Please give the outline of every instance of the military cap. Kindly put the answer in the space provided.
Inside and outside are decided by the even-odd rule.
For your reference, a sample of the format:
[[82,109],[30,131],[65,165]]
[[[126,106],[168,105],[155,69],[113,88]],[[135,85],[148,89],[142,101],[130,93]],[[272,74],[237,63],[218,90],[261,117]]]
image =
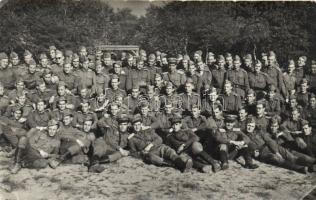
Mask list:
[[166,87],[173,87],[173,85],[170,81],[166,83]]
[[36,82],[36,86],[39,86],[46,83],[45,82],[43,79],[37,79]]
[[22,77],[18,77],[20,78],[17,78],[15,82],[16,84],[21,83],[23,83],[24,85],[25,82],[23,78]]
[[291,58],[288,62],[289,65],[295,65],[295,61],[292,59]]
[[84,117],[83,121],[84,119],[84,122],[88,121],[92,121],[93,122],[94,121],[92,116],[90,115],[86,115],[86,117]]
[[155,54],[149,54],[148,59],[150,61],[154,61],[156,58]]
[[302,121],[301,119],[301,126],[304,127],[305,125],[309,125],[309,122],[308,121],[303,119]]
[[241,60],[239,55],[235,55],[234,58],[235,61],[240,61]]
[[225,57],[227,58],[228,57],[232,57],[232,54],[227,52],[226,54],[225,52]]
[[304,79],[301,79],[300,84],[308,84],[308,80],[306,78],[302,78]]
[[252,59],[252,55],[250,54],[246,54],[244,57],[244,59]]
[[71,50],[66,50],[65,53],[66,58],[67,57],[71,57],[73,55],[73,51]]
[[58,121],[54,120],[56,119],[51,119],[50,121],[49,119],[48,126],[53,126],[58,125]]
[[127,57],[127,61],[128,60],[134,59],[134,56],[133,55],[129,53],[129,55],[128,53],[126,59]]
[[316,61],[314,60],[312,60],[311,63],[311,65],[316,65]]
[[273,51],[269,51],[268,55],[269,57],[272,56],[276,56],[275,52]]
[[34,59],[31,59],[29,62],[29,66],[32,65],[36,65],[36,63]]
[[280,124],[281,122],[281,117],[277,115],[273,115],[275,116],[272,116],[271,121],[270,120],[271,125],[276,124]]
[[72,117],[73,116],[73,112],[69,109],[65,109],[63,113],[63,117],[70,116]]
[[289,96],[289,100],[296,99],[297,99],[297,98],[295,94],[292,94]]
[[18,54],[14,52],[11,52],[10,54],[10,58],[13,59],[18,58]]
[[146,51],[143,49],[142,48],[139,52],[139,54],[141,54],[145,53],[146,55]]
[[225,120],[225,122],[231,123],[236,121],[237,117],[238,116],[234,115],[228,114],[230,115],[226,115]]
[[182,60],[183,59],[183,55],[181,54],[177,54],[177,58],[175,59],[179,60]]
[[79,46],[78,50],[79,49],[80,52],[82,50],[86,50],[86,47],[84,46]]
[[4,59],[8,59],[8,57],[6,53],[2,52],[0,54],[0,60]]
[[226,84],[231,84],[232,86],[232,82],[230,80],[226,79],[224,82],[224,86]]
[[155,54],[158,56],[162,55],[160,54],[162,53],[158,50],[154,52],[156,53]]
[[310,93],[310,98],[316,98],[316,95],[314,93]]
[[300,58],[301,58],[306,62],[307,61],[307,57],[305,56],[300,56]]
[[177,63],[177,59],[172,57],[171,56],[168,60],[168,63],[171,64],[176,64]]
[[251,115],[249,115],[246,120],[246,124],[255,123],[256,123],[256,122],[255,118]]
[[189,62],[190,58],[189,55],[185,54],[183,57],[183,60],[188,60]]
[[201,54],[203,54],[201,50],[197,50],[196,52],[195,50],[195,54],[197,54],[201,56],[203,55]]
[[113,74],[111,78],[111,80],[115,79],[119,79],[119,76],[117,74]]
[[149,105],[148,101],[146,99],[144,102],[143,100],[140,104],[140,108],[148,107]]
[[274,91],[275,92],[276,91],[276,87],[272,84],[271,83],[268,87],[268,91]]
[[52,71],[49,69],[47,68],[43,70],[43,74],[42,75],[44,76],[48,74],[52,74]]
[[99,60],[98,59],[95,63],[95,66],[97,66],[101,65],[102,67],[102,62]]
[[28,56],[32,56],[32,54],[29,50],[25,50],[23,56],[24,54],[24,57]]
[[255,63],[255,65],[259,65],[262,66],[262,62],[260,60],[256,60]]
[[155,89],[154,85],[147,85],[146,89],[149,90],[147,91],[154,90]]
[[117,120],[119,124],[120,123],[128,123],[129,122],[129,118],[127,114],[123,113],[119,115]]
[[58,102],[62,102],[63,101],[67,102],[67,99],[63,96],[61,96],[58,100]]
[[193,79],[189,77],[189,79],[188,77],[185,83],[188,84],[186,83],[194,84]]
[[214,56],[216,55],[212,52],[208,52],[208,57]]
[[56,56],[58,54],[63,55],[63,52],[59,50],[56,50]]
[[266,52],[262,52],[261,55],[262,57],[267,56],[267,53]]
[[45,59],[47,59],[47,57],[46,53],[41,53],[39,57],[40,60]]
[[217,94],[217,89],[215,87],[211,87],[209,90],[209,95],[214,94],[214,93]]
[[139,89],[140,88],[139,83],[136,83],[132,85],[132,89]]
[[54,45],[50,45],[52,46],[49,46],[49,50],[52,51],[52,50],[56,50],[56,47]]
[[133,124],[138,122],[142,122],[142,118],[140,114],[135,114],[132,119],[132,122]]
[[19,111],[22,113],[23,111],[22,107],[18,106],[12,106],[12,111],[13,113]]
[[68,65],[66,64],[70,64],[71,66],[72,62],[71,59],[69,57],[65,59],[64,62],[63,66]]
[[63,81],[59,81],[58,86],[58,87],[62,86],[66,86],[66,83]]
[[89,62],[89,61],[88,57],[84,56],[81,56],[79,60],[80,60],[81,63],[88,62]]
[[37,98],[36,101],[37,104],[43,102],[45,105],[45,100],[41,98]]
[[165,58],[167,55],[166,53],[161,53],[161,58]]
[[111,54],[109,52],[105,52],[107,53],[104,53],[103,59],[106,60],[111,60]]
[[182,117],[180,115],[176,114],[172,117],[171,122],[172,124],[179,123],[183,122],[182,121]]
[[72,57],[74,59],[72,60],[79,59],[79,55],[76,53],[74,53]]
[[225,61],[225,59],[223,55],[219,55],[218,54],[217,61]]
[[261,99],[257,101],[256,104],[259,105],[265,105],[266,101],[265,99]]

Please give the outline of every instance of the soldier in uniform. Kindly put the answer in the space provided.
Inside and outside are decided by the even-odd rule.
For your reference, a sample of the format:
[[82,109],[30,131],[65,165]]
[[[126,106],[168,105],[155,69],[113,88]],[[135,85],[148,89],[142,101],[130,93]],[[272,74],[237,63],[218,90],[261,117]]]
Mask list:
[[266,100],[265,109],[266,114],[267,112],[267,116],[272,117],[270,116],[276,115],[280,115],[281,111],[281,102],[280,100],[276,95],[277,90],[275,86],[271,84],[271,85],[268,86],[268,92]]
[[[210,165],[211,165],[214,172],[214,173],[218,172],[221,168],[218,162],[211,157],[208,153],[204,151],[202,144],[199,142],[199,138],[192,130],[183,128],[182,123],[181,117],[179,115],[178,117],[174,117],[172,120],[172,128],[169,132],[167,136],[167,143],[179,154],[187,154],[191,157],[193,158],[193,166],[198,169],[204,172],[208,173],[210,170],[205,166]],[[203,164],[203,162],[207,162],[207,165]]]
[[17,53],[13,52],[11,52],[10,56],[10,60],[12,65],[12,69],[14,73],[14,75],[16,79],[24,76],[27,72],[27,68],[25,64],[21,64],[20,61],[20,60]]
[[79,86],[90,89],[89,90],[89,92],[92,96],[93,88],[97,87],[96,86],[96,77],[94,72],[90,69],[89,68],[89,62],[88,58],[84,57],[81,60],[81,68],[78,72],[78,76]]
[[159,128],[160,124],[156,117],[152,114],[149,111],[149,105],[147,101],[144,101],[140,103],[139,108],[140,111],[139,112],[141,116],[143,124],[143,129],[152,129],[157,130],[155,129]]
[[134,84],[131,90],[131,94],[124,98],[123,103],[128,106],[128,111],[130,114],[134,114],[139,111],[138,109],[140,98],[140,89],[138,85],[136,84]]
[[217,59],[217,65],[215,65],[215,68],[211,70],[212,76],[212,85],[216,88],[218,89],[219,93],[221,93],[224,82],[225,74],[226,73],[225,66],[225,60],[223,55],[219,55]]
[[232,91],[232,84],[230,81],[226,80],[224,86],[223,104],[224,110],[225,108],[225,112],[233,114],[233,113],[237,113],[239,109],[241,106],[241,100],[240,96]]
[[194,85],[191,79],[187,79],[186,83],[185,84],[185,93],[180,94],[179,96],[182,103],[181,102],[181,107],[184,112],[185,115],[187,111],[188,112],[191,111],[192,106],[197,105],[197,106],[201,106],[200,97],[198,93],[193,92]]
[[53,74],[51,70],[49,69],[44,69],[42,75],[42,77],[46,85],[46,88],[54,91],[57,91],[58,83],[57,84],[57,79],[58,77],[54,75]]
[[297,82],[294,71],[295,71],[295,64],[294,60],[289,60],[289,63],[287,69],[283,74],[283,76],[285,87],[287,91],[288,96],[286,98],[287,102],[290,94],[291,95],[295,90],[298,83]]
[[105,88],[108,88],[109,86],[110,78],[108,74],[103,72],[104,71],[104,67],[100,61],[96,61],[95,66],[96,80],[96,84],[95,93],[98,94],[104,93]]
[[96,113],[92,112],[90,108],[90,101],[86,100],[83,100],[80,107],[81,109],[74,114],[73,125],[75,127],[79,129],[82,129],[84,124],[84,122],[87,116],[90,116],[93,120],[93,125],[92,123],[91,128],[92,130],[96,129],[98,120]]
[[316,97],[314,93],[311,93],[309,99],[309,104],[307,108],[306,107],[304,112],[306,116],[306,121],[307,119],[309,123],[310,121],[310,126],[314,129],[316,130]]
[[11,169],[11,173],[15,174],[22,168],[20,167],[38,169],[45,168],[49,165],[54,163],[58,153],[60,144],[58,129],[59,127],[58,122],[54,120],[50,120],[48,123],[48,127],[47,130],[36,130],[32,136],[28,140],[28,142],[24,143],[19,143],[19,144],[16,150],[15,159],[15,166]]
[[297,99],[298,104],[302,106],[304,108],[306,108],[308,106],[309,102],[309,97],[310,93],[308,92],[309,86],[309,84],[306,78],[302,78],[300,84],[300,90],[296,93]]
[[49,109],[46,109],[46,104],[44,99],[37,99],[36,106],[36,110],[32,111],[28,116],[26,123],[28,129],[37,128],[35,129],[41,130],[45,130],[47,129],[47,125],[49,120],[53,118]]
[[8,57],[6,53],[2,52],[0,52],[0,79],[5,89],[9,89],[9,90],[14,88],[15,78],[14,79],[14,74],[12,70],[13,69],[8,68]]
[[155,93],[158,95],[163,95],[165,92],[166,86],[165,82],[164,82],[161,74],[157,73],[156,72],[154,79],[154,84],[153,82]]
[[256,95],[254,90],[252,89],[248,89],[246,92],[246,97],[244,103],[244,105],[243,105],[246,109],[248,114],[255,115],[256,113]]
[[241,132],[239,128],[234,128],[235,124],[236,117],[232,115],[228,115],[225,120],[225,126],[226,127],[217,129],[213,135],[213,138],[217,144],[217,152],[219,152],[220,161],[223,162],[221,166],[223,170],[225,170],[229,168],[228,159],[231,158],[231,159],[237,156],[238,155],[242,155],[245,159],[245,168],[254,169],[258,167],[256,164],[253,164],[250,152],[247,146],[250,140],[249,139],[245,134]]
[[177,62],[175,58],[169,58],[168,61],[169,72],[164,72],[163,75],[163,80],[167,81],[172,83],[174,88],[177,90],[181,90],[180,86],[181,86],[185,83],[186,79],[185,74],[177,70],[177,66],[176,64]]
[[112,102],[117,95],[120,95],[124,97],[126,96],[126,94],[125,90],[124,90],[120,88],[119,89],[120,82],[120,78],[116,75],[112,75],[110,83],[111,88],[110,86],[110,88],[106,88],[105,91],[106,98],[107,98]]
[[212,83],[212,73],[209,71],[205,69],[205,64],[203,62],[199,62],[197,65],[197,69],[198,69],[196,74],[197,74],[198,79],[198,83],[197,84],[195,83],[196,88],[195,88],[199,95],[200,93],[201,95],[201,91],[206,88],[206,85],[211,85]]
[[41,73],[36,71],[37,67],[37,65],[35,61],[34,60],[30,60],[28,66],[28,70],[24,77],[23,78],[25,85],[28,90],[34,90],[36,87],[36,81],[41,77]]
[[162,139],[152,129],[142,130],[143,125],[141,120],[141,116],[135,115],[132,120],[133,128],[133,132],[129,135],[128,140],[131,155],[135,157],[141,157],[145,162],[159,166],[169,166],[168,161],[172,162],[176,167],[182,171],[185,171],[191,169],[193,164],[192,159],[183,156],[179,156],[173,149],[163,144],[162,143]]
[[24,60],[25,64],[29,65],[31,60],[34,60],[32,53],[28,50],[25,50],[23,56],[24,56]]
[[226,53],[225,56],[225,61],[226,65],[225,66],[227,67],[224,67],[228,70],[227,71],[233,70],[234,67],[233,62],[233,58],[231,53]]
[[150,74],[151,73],[147,70],[149,69],[144,68],[144,61],[140,59],[137,59],[136,62],[136,68],[129,71],[129,73],[127,77],[126,86],[127,91],[129,91],[135,86],[133,85],[137,85],[141,88],[139,89],[144,88],[149,84],[151,79]]
[[80,68],[80,59],[78,55],[79,54],[74,53],[72,57],[72,62],[71,62],[73,69],[74,74],[77,75]]
[[212,52],[208,52],[207,57],[206,63],[207,65],[208,70],[211,71],[217,67],[215,66],[216,64],[215,54]]
[[310,89],[309,87],[310,92],[316,93],[316,61],[314,60],[311,61],[311,66],[310,73],[305,75],[307,80],[308,80],[310,87],[309,85]]
[[66,60],[63,66],[63,71],[57,74],[59,81],[62,81],[66,83],[67,87],[67,88],[72,94],[76,94],[77,92],[78,87],[79,83],[78,77],[73,73],[73,68],[70,62]]
[[43,70],[49,68],[47,69],[51,69],[51,67],[47,56],[46,53],[41,53],[39,56],[39,63],[38,68],[37,66],[38,71],[43,72]]
[[32,106],[27,100],[27,98],[25,94],[18,94],[16,99],[13,101],[14,103],[8,106],[5,113],[5,116],[10,117],[12,113],[12,110],[16,110],[14,109],[18,108],[22,110],[22,117],[18,120],[22,123],[26,121],[28,117],[28,116],[32,111],[33,110]]
[[118,117],[120,114],[120,110],[119,106],[115,103],[111,103],[109,106],[108,111],[109,109],[109,113],[104,112],[103,116],[98,120],[97,124],[98,128],[100,131],[102,136],[108,133],[106,132],[112,130],[118,131]]
[[99,93],[98,93],[96,97],[92,99],[91,100],[91,110],[97,114],[98,118],[101,117],[102,114],[104,110],[106,110],[109,104],[109,100],[108,100],[103,92]]
[[60,122],[62,122],[64,113],[66,110],[70,110],[66,108],[67,102],[66,98],[64,97],[62,97],[58,99],[58,103],[57,108],[53,109],[51,113],[52,117],[52,119],[54,119]]
[[49,52],[50,60],[52,64],[56,63],[56,50],[57,50],[55,46],[54,45],[50,45],[52,46],[49,46]]
[[263,130],[262,131],[266,132],[269,124],[268,116],[267,118],[266,113],[266,104],[267,106],[266,100],[262,99],[256,102],[256,113],[255,118],[257,127],[255,127],[259,130]]
[[5,90],[4,86],[0,80],[0,115],[4,115],[5,112],[10,103],[10,101],[9,97],[5,95]]
[[61,80],[58,84],[57,95],[52,97],[54,100],[52,105],[50,106],[54,109],[55,109],[57,105],[58,99],[62,97],[66,99],[67,101],[66,108],[74,110],[76,105],[75,98],[69,91],[66,87],[66,83],[62,81]]
[[297,65],[297,66],[295,70],[294,71],[295,76],[298,83],[302,80],[301,79],[305,76],[305,70],[307,69],[304,69],[306,64],[307,58],[306,56],[301,56],[298,58]]
[[217,89],[215,87],[211,87],[207,92],[207,98],[203,99],[202,100],[201,106],[202,114],[207,117],[213,116],[214,108],[217,104],[221,104],[218,93],[217,94]]
[[248,54],[243,57],[244,63],[245,64],[241,67],[244,69],[249,73],[252,72],[254,72],[254,69],[252,55],[250,54]]
[[240,57],[239,56],[235,56],[233,63],[234,68],[230,70],[227,70],[226,74],[225,75],[225,79],[231,81],[233,85],[235,93],[236,92],[243,100],[245,97],[245,93],[249,88],[249,86],[248,75],[246,71],[240,67],[241,65]]
[[65,61],[63,53],[61,51],[57,50],[56,49],[56,54],[55,59],[56,59],[55,63],[51,65],[52,72],[55,74],[58,74],[63,71],[64,59]]
[[128,127],[129,119],[127,115],[121,114],[118,119],[118,130],[113,129],[109,129],[109,131],[102,137],[96,139],[92,145],[93,149],[93,153],[89,169],[89,172],[94,172],[101,173],[105,168],[101,164],[113,162],[118,160],[121,158],[129,155],[129,151],[127,150],[128,142]]
[[173,107],[176,109],[180,109],[182,103],[179,95],[178,95],[174,92],[175,90],[174,86],[171,82],[167,82],[169,83],[166,83],[166,95],[161,96],[161,100],[162,106],[163,107],[165,106],[166,102],[172,102]]
[[42,99],[44,100],[46,105],[48,105],[48,109],[50,104],[51,105],[52,104],[54,100],[52,96],[56,95],[56,91],[53,91],[46,88],[46,85],[44,81],[45,80],[39,79],[36,82],[36,90],[32,91],[34,92],[27,93],[28,100],[29,99],[30,99],[32,103],[36,103],[38,99]]

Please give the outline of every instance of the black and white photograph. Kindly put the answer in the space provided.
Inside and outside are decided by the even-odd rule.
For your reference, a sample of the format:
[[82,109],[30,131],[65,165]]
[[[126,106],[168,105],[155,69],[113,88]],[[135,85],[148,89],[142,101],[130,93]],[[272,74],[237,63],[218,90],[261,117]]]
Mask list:
[[316,200],[316,1],[248,1],[96,0],[0,0],[0,200],[229,200]]

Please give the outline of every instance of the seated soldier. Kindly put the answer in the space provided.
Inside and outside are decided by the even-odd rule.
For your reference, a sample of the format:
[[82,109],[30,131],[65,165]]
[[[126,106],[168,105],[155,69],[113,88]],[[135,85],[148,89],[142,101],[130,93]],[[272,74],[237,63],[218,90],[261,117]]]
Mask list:
[[140,89],[138,84],[134,84],[132,88],[131,89],[131,94],[130,94],[126,97],[124,99],[123,103],[128,106],[128,113],[133,114],[139,112],[138,107],[140,99]]
[[245,159],[245,168],[254,169],[258,167],[258,166],[252,163],[252,159],[248,149],[247,146],[249,139],[243,132],[241,132],[239,128],[234,128],[235,124],[236,117],[233,115],[228,115],[225,119],[225,127],[217,129],[214,133],[213,135],[213,139],[217,145],[217,152],[219,152],[220,161],[222,162],[222,169],[225,170],[229,168],[228,159],[232,159],[238,156],[238,155],[242,155]]
[[256,113],[255,117],[256,123],[257,128],[266,132],[267,131],[268,123],[268,117],[266,115],[266,101],[263,99],[256,101]]
[[79,129],[81,129],[83,128],[84,120],[87,116],[89,116],[94,119],[93,120],[92,129],[96,129],[97,128],[97,124],[98,120],[96,113],[92,112],[90,108],[90,101],[88,100],[83,100],[81,104],[81,110],[76,112],[74,115],[73,124],[73,126]]
[[185,84],[185,92],[180,94],[179,96],[181,101],[181,109],[185,112],[182,114],[188,115],[190,115],[189,114],[191,110],[192,106],[199,106],[201,105],[200,101],[200,97],[198,93],[193,92],[194,87],[192,79],[187,79],[186,83]]
[[143,101],[145,102],[141,102],[140,107],[140,113],[142,120],[144,126],[143,129],[150,129],[150,128],[155,130],[155,129],[159,128],[160,124],[156,117],[152,115],[149,111],[149,105],[147,101]]
[[315,171],[316,167],[315,162],[316,160],[312,158],[306,159],[306,156],[298,156],[293,154],[285,148],[279,145],[267,134],[261,130],[255,129],[256,125],[256,121],[252,116],[247,121],[247,128],[246,135],[250,138],[250,142],[248,144],[248,148],[253,156],[260,161],[265,162],[296,171],[303,173],[307,173],[308,167],[309,167],[311,171]]
[[58,129],[59,127],[58,122],[54,120],[50,120],[48,124],[48,128],[45,130],[41,130],[35,129],[35,132],[33,132],[33,135],[28,138],[28,142],[19,142],[17,149],[16,147],[15,162],[15,166],[11,169],[11,173],[15,174],[22,168],[20,167],[38,169],[45,168],[49,165],[54,165],[58,153],[60,142],[59,137],[59,133]]
[[109,129],[118,130],[118,122],[117,120],[120,113],[120,110],[117,104],[113,103],[112,102],[109,106],[108,111],[109,109],[109,113],[105,112],[104,113],[102,117],[101,117],[97,123],[97,126],[100,131],[100,132],[102,136],[106,134]]
[[60,81],[58,84],[57,95],[52,97],[54,100],[52,106],[51,104],[51,108],[55,109],[57,107],[58,99],[62,97],[66,99],[67,101],[66,108],[70,109],[74,109],[76,108],[75,105],[76,104],[75,100],[75,96],[72,94],[70,92],[66,87],[66,86],[65,82]]
[[133,118],[132,122],[133,126],[133,131],[128,138],[129,142],[128,143],[130,148],[130,152],[132,156],[142,158],[146,163],[153,164],[157,166],[169,166],[168,161],[172,162],[179,170],[184,171],[191,169],[193,164],[192,159],[183,156],[179,156],[173,149],[163,144],[162,143],[162,139],[152,129],[142,130],[143,125],[141,120],[141,116],[137,114]]
[[281,102],[279,98],[276,95],[277,88],[273,85],[272,84],[268,86],[268,92],[265,104],[265,109],[266,115],[270,117],[277,114],[278,116],[281,112]]
[[7,107],[6,111],[5,116],[10,117],[12,114],[12,110],[16,110],[14,109],[18,108],[22,110],[22,116],[19,120],[20,123],[23,123],[27,121],[28,115],[32,112],[33,108],[32,107],[29,103],[25,94],[20,94],[19,96],[18,94],[17,100],[14,101],[14,103]]
[[25,88],[25,84],[23,79],[22,78],[18,78],[15,82],[15,89],[8,91],[8,97],[10,101],[11,104],[14,104],[15,101],[18,97],[19,96],[23,95],[27,95],[29,91]]
[[246,130],[246,121],[248,114],[245,107],[241,106],[241,107],[238,112],[238,120],[236,124],[236,127],[241,129],[242,133],[243,132]]
[[101,117],[103,112],[107,109],[109,104],[109,100],[108,100],[103,92],[99,92],[101,93],[98,93],[96,97],[91,100],[91,110],[97,114],[98,118],[100,118]]
[[213,170],[215,173],[219,171],[220,170],[220,166],[218,162],[214,160],[211,156],[204,151],[202,145],[199,141],[199,136],[195,135],[193,131],[189,129],[184,129],[182,126],[182,121],[180,116],[175,116],[172,120],[172,128],[170,129],[166,139],[168,144],[179,154],[187,154],[191,157],[193,158],[193,166],[199,170],[206,173],[210,172],[210,169],[204,163],[204,162],[209,165],[211,165]]
[[160,101],[163,107],[165,106],[166,102],[171,102],[174,109],[179,110],[181,109],[181,99],[179,95],[175,93],[175,89],[172,83],[171,82],[167,82],[165,88],[165,92],[166,94],[161,96]]
[[50,105],[52,104],[54,100],[52,96],[56,95],[55,94],[55,91],[50,90],[46,88],[46,84],[45,84],[44,80],[40,79],[36,81],[36,90],[27,94],[28,98],[29,99],[30,99],[32,103],[35,103],[39,100],[37,99],[42,99],[44,100],[46,105]]
[[307,108],[305,108],[305,111],[304,111],[306,119],[307,120],[310,122],[310,126],[311,126],[316,129],[316,97],[314,93],[311,93],[309,99],[309,104]]
[[218,93],[217,94],[217,89],[215,87],[211,87],[207,92],[207,98],[203,99],[202,102],[201,107],[202,105],[201,111],[202,109],[202,115],[206,116],[207,118],[213,115],[215,105],[221,104]]
[[129,151],[126,150],[128,141],[127,139],[128,135],[128,124],[129,120],[127,115],[121,114],[118,118],[119,125],[117,130],[110,128],[105,135],[95,140],[92,145],[93,149],[93,153],[89,169],[89,172],[94,172],[101,173],[105,168],[101,164],[109,163],[116,161],[125,156],[129,156]]
[[35,128],[39,130],[43,130],[47,129],[47,125],[49,120],[53,118],[52,117],[50,110],[46,109],[46,104],[44,100],[42,99],[38,99],[36,105],[36,110],[32,111],[28,116],[27,121],[26,120],[27,129],[30,129]]
[[58,103],[57,108],[52,110],[51,115],[52,115],[52,119],[54,119],[60,122],[62,122],[63,118],[63,113],[67,110],[69,109],[66,108],[67,102],[66,98],[62,97],[58,99]]
[[2,83],[1,82],[0,80],[0,115],[4,115],[7,107],[9,106],[10,102],[10,100],[8,96],[6,96],[5,91],[5,89]]
[[232,84],[230,81],[226,80],[224,83],[224,93],[222,97],[223,97],[223,107],[225,112],[231,114],[236,114],[238,111],[241,105],[241,98],[239,95],[232,91]]

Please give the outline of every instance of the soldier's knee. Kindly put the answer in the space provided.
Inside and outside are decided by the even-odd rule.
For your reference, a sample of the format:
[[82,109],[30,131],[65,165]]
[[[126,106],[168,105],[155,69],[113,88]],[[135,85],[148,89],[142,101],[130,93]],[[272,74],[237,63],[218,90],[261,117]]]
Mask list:
[[18,146],[17,144],[18,148],[23,149],[26,147],[28,139],[26,139],[28,138],[24,136],[20,138],[18,142]]
[[78,145],[74,145],[70,146],[67,150],[68,150],[68,153],[69,151],[71,155],[73,155],[77,154],[81,151],[81,147]]
[[197,154],[203,151],[203,147],[201,143],[197,142],[193,142],[192,145],[191,149],[192,147],[192,152],[193,154]]
[[220,144],[219,146],[219,150],[222,151],[226,151],[227,153],[228,149],[226,144]]
[[47,167],[48,165],[48,161],[45,159],[37,159],[39,160],[35,160],[33,163],[32,167],[36,169],[42,169]]

